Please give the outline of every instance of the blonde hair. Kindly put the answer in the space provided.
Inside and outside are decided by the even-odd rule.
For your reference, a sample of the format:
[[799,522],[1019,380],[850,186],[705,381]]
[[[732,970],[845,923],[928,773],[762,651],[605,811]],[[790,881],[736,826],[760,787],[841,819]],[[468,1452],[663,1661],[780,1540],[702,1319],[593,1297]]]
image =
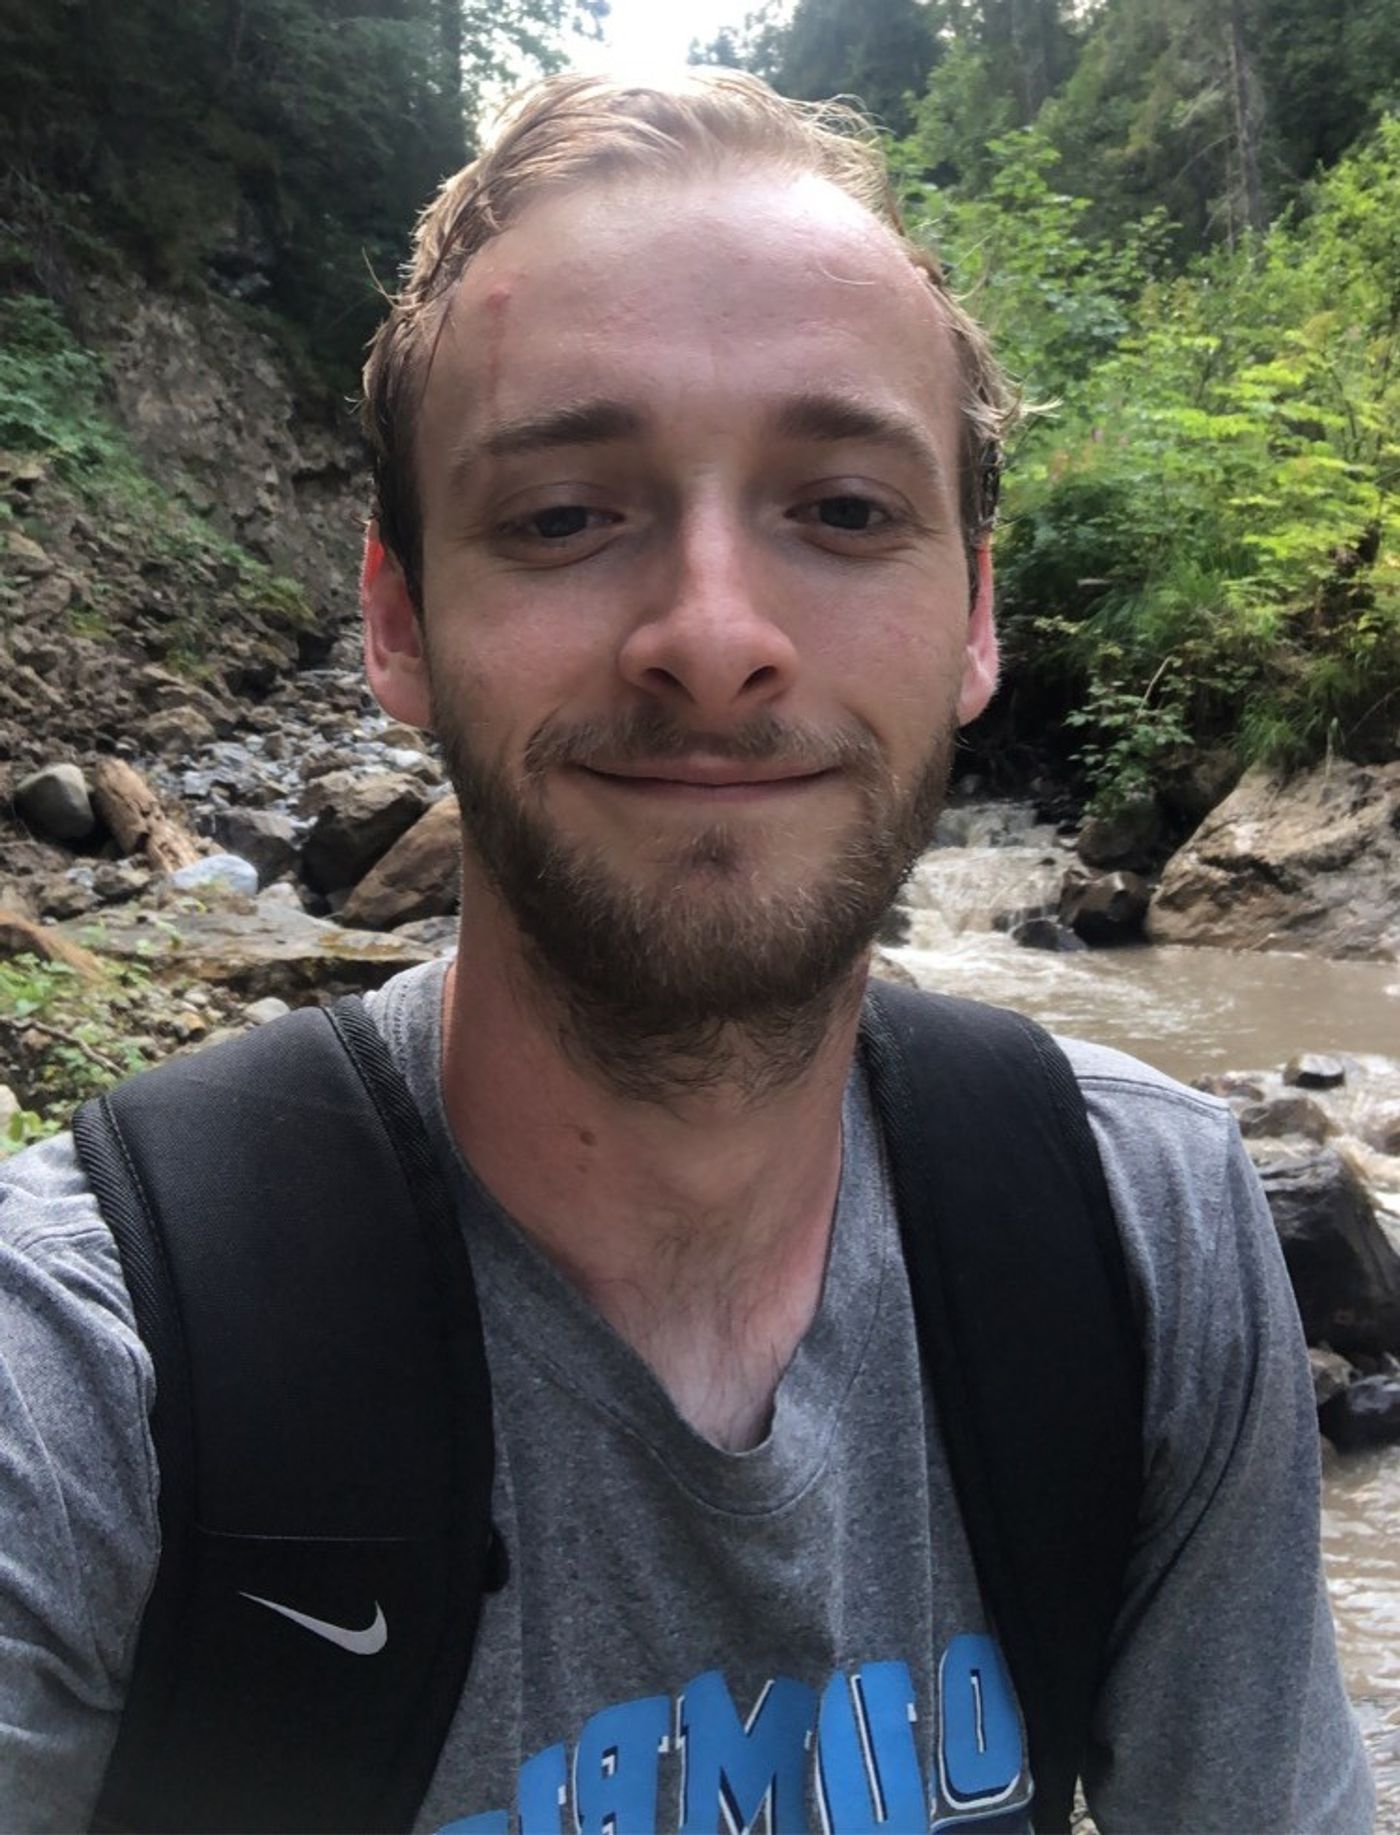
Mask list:
[[564,74],[533,84],[506,108],[480,156],[444,183],[419,219],[404,282],[371,344],[364,372],[363,425],[371,450],[376,514],[382,539],[403,568],[415,606],[421,608],[421,512],[413,459],[414,424],[443,317],[441,307],[479,249],[510,226],[538,196],[625,172],[693,174],[746,165],[823,178],[850,196],[893,232],[911,263],[927,277],[953,339],[963,380],[960,515],[969,556],[986,540],[995,519],[1003,442],[1017,414],[1017,401],[981,329],[950,292],[936,255],[907,235],[874,127],[844,102],[813,104],[786,100],[752,74],[700,68],[665,88],[632,86],[603,76]]

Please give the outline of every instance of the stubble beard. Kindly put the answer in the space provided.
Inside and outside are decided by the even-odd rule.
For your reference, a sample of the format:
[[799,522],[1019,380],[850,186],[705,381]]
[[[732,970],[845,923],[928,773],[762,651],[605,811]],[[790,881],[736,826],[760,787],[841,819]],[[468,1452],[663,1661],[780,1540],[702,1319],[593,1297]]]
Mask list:
[[[541,997],[570,1056],[621,1096],[664,1103],[728,1082],[754,1100],[798,1082],[828,1031],[861,997],[865,957],[904,879],[931,839],[946,793],[953,738],[952,714],[938,724],[927,753],[906,785],[894,781],[868,729],[819,734],[762,714],[729,734],[700,734],[675,725],[660,709],[644,708],[604,721],[546,722],[528,744],[519,784],[470,747],[470,713],[447,701],[434,684],[434,723],[461,809],[465,842],[518,928],[532,992]],[[857,808],[826,858],[803,882],[764,883],[751,858],[760,841],[738,824],[707,822],[644,880],[629,877],[595,845],[571,841],[549,817],[541,792],[548,772],[592,762],[658,761],[704,750],[706,755],[838,773],[856,792]]]

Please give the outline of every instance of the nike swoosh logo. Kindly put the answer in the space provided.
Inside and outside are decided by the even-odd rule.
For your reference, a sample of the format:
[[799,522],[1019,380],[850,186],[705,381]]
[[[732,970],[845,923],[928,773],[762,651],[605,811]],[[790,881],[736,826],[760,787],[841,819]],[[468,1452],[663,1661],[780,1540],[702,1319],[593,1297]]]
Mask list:
[[240,1596],[279,1614],[312,1633],[353,1654],[370,1656],[382,1650],[387,1642],[387,1625],[381,1606],[376,1602],[375,1615],[369,1626],[362,1630],[342,1626],[311,1616],[284,1604],[241,1591]]

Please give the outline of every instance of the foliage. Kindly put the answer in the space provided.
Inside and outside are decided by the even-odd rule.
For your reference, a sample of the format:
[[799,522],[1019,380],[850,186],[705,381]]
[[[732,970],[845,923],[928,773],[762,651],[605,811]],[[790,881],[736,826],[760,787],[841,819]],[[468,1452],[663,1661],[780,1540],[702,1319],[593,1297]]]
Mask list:
[[[143,1007],[152,990],[150,972],[141,962],[109,964],[100,981],[91,981],[67,965],[26,954],[0,961],[0,1044],[21,1068],[18,1072],[6,1064],[6,1077],[22,1088],[23,1105],[0,1135],[0,1157],[67,1126],[73,1107],[146,1066],[159,1054],[153,1046],[132,1040],[132,1015]],[[23,1050],[26,1036],[32,1049]]]
[[375,275],[391,280],[403,257],[413,219],[440,180],[464,161],[483,93],[558,58],[561,36],[575,22],[596,23],[602,0],[249,0],[123,0],[0,0],[0,62],[7,74],[7,107],[0,129],[0,165],[20,175],[29,197],[83,199],[93,218],[164,286],[214,285],[235,299],[258,299],[298,325],[341,393],[350,385],[364,339],[380,311]]
[[103,371],[95,357],[76,343],[50,300],[26,295],[0,300],[0,447],[45,454],[68,481],[119,462],[122,451],[121,440],[99,410]]
[[[1012,478],[999,562],[1010,667],[1059,681],[1081,762],[1101,802],[1132,795],[1185,746],[1227,739],[1244,759],[1297,765],[1334,750],[1361,757],[1394,755],[1400,730],[1400,436],[1400,121],[1388,121],[1316,187],[1308,214],[1278,222],[1256,245],[1203,257],[1183,276],[1149,278],[1115,335],[1102,306],[1113,294],[1111,257],[1092,248],[1076,271],[1070,329],[1046,332],[1041,302],[1061,260],[1035,265],[1036,238],[1001,237],[1007,346],[1025,358],[1034,384],[1064,391],[1066,407],[1027,437]],[[953,235],[968,222],[953,211],[943,221]],[[1039,200],[1030,215],[1065,207]]]
[[805,100],[824,100],[839,94],[856,98],[871,116],[895,133],[907,132],[911,119],[910,101],[941,53],[938,27],[942,8],[931,0],[865,0],[854,6],[847,0],[798,0],[789,9],[771,1],[746,15],[742,25],[723,30],[707,44],[692,43],[689,61],[749,69],[772,83],[784,94]]
[[992,335],[1006,364],[1025,380],[1033,398],[1055,395],[1116,346],[1128,329],[1132,304],[1156,265],[1164,224],[1157,213],[1109,241],[1085,233],[1086,200],[1061,193],[1051,184],[1060,155],[1036,128],[1014,130],[988,143],[985,187],[974,197],[942,190],[913,177],[926,163],[923,119],[912,137],[894,151],[910,224],[939,250],[952,284]]

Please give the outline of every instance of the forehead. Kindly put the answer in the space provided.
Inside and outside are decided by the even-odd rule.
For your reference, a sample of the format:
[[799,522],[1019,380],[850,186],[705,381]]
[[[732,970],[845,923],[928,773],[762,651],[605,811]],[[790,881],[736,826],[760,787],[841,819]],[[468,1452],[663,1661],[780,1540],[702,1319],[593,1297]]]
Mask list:
[[936,437],[955,438],[959,381],[952,341],[936,298],[890,231],[844,193],[819,178],[750,174],[687,180],[614,181],[542,197],[475,258],[450,299],[423,399],[418,442],[422,460],[470,440],[474,428],[549,410],[560,402],[596,396],[631,401],[648,417],[681,416],[691,430],[755,424],[785,397],[817,389],[858,396],[918,416]]

